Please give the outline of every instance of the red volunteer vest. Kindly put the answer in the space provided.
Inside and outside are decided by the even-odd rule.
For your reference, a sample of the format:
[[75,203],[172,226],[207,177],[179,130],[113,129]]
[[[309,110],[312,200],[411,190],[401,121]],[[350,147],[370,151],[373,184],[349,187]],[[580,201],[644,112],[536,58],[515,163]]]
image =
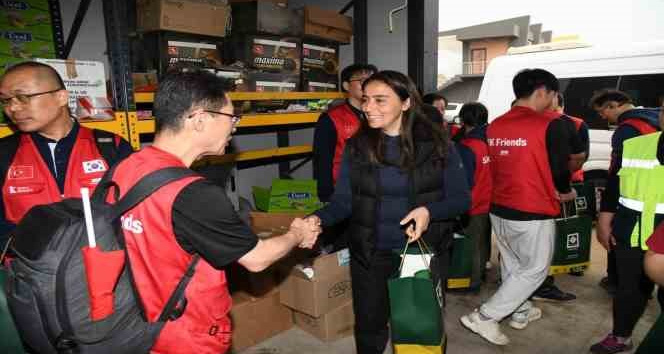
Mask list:
[[57,183],[29,134],[21,134],[17,151],[11,164],[8,169],[4,184],[2,188],[6,219],[17,224],[25,214],[34,206],[52,203],[60,201],[64,198],[75,198],[80,197],[80,188],[85,186],[93,190],[107,169],[108,165],[98,150],[95,141],[92,131],[93,130],[80,126],[68,164],[66,174],[64,193],[60,193]]
[[333,181],[335,184],[339,173],[344,150],[347,140],[359,129],[360,123],[359,119],[351,108],[349,103],[347,102],[334,107],[328,111],[328,114],[335,126],[337,137],[333,161]]
[[499,117],[490,124],[487,131],[493,183],[492,203],[505,207],[525,212],[554,216],[558,215],[560,207],[550,169],[546,143],[546,130],[553,118],[538,113],[526,107],[516,106],[505,114]]
[[474,215],[485,214],[489,212],[491,200],[492,187],[491,170],[490,165],[491,159],[489,155],[488,145],[480,139],[474,138],[464,138],[459,142],[473,151],[475,158],[474,185],[471,192],[471,207],[469,211],[469,215]]
[[[576,182],[583,182],[584,180],[584,172],[582,168],[578,170],[573,172],[571,177],[571,181]],[[572,116],[568,116],[572,121],[575,126],[577,134],[578,133],[582,125],[583,121],[581,118],[573,117]]]
[[461,126],[457,124],[450,124],[448,125],[450,134],[450,138],[452,138],[458,134],[461,129]]
[[[192,256],[181,248],[175,238],[172,223],[172,208],[176,197],[183,188],[202,177],[188,177],[163,187],[125,214],[122,218],[122,225],[125,236],[135,282],[149,321],[155,321],[190,263]],[[174,321],[167,322],[151,352],[161,354],[216,354],[225,353],[230,346],[231,336],[231,325],[228,313],[231,307],[231,299],[227,287],[225,272],[215,269],[201,258],[194,275],[185,292],[188,303],[184,314]],[[118,185],[123,194],[148,173],[167,167],[184,167],[181,161],[174,156],[154,147],[148,147],[121,162],[114,173],[113,179]]]

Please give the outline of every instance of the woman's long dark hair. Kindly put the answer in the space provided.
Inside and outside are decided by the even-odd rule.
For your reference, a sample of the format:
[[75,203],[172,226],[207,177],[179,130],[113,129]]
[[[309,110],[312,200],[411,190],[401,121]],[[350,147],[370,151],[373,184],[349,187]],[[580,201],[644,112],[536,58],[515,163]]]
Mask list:
[[432,160],[443,164],[447,154],[448,138],[442,127],[433,123],[422,111],[422,100],[415,85],[409,77],[399,72],[386,70],[374,74],[363,83],[363,90],[372,82],[381,82],[390,87],[402,102],[410,98],[410,108],[403,112],[399,136],[400,152],[400,158],[397,163],[384,160],[384,134],[381,129],[370,128],[366,119],[362,120],[360,128],[355,136],[354,147],[356,153],[366,152],[370,163],[375,164],[389,164],[396,165],[403,170],[412,170],[415,166],[416,150],[419,142],[429,140],[433,141]]

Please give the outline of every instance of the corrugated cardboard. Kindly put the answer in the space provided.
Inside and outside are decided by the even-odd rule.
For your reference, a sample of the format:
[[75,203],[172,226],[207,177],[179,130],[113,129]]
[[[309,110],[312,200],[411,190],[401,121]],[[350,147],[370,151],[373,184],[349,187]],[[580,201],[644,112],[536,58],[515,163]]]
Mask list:
[[314,6],[304,6],[304,35],[316,37],[330,40],[345,44],[350,43],[351,37],[353,33],[352,18],[340,14],[335,11],[322,9]]
[[300,270],[294,267],[288,276],[280,286],[280,297],[281,303],[291,308],[314,317],[319,317],[344,304],[352,298],[348,250],[343,250],[332,254],[320,256],[314,259],[311,267],[314,273],[314,277],[310,279]]
[[146,31],[167,30],[222,37],[226,36],[226,31],[230,18],[231,10],[228,5],[214,5],[203,2],[191,0],[137,0],[137,27],[141,30]]
[[264,1],[273,2],[285,7],[288,5],[288,1],[286,0],[229,0],[228,2],[232,4],[233,3],[251,2]]
[[252,211],[250,214],[250,221],[252,230],[261,238],[266,238],[283,234],[287,232],[293,220],[297,217],[303,217],[307,214],[301,212],[287,213],[269,213]]
[[275,291],[262,298],[254,298],[243,293],[237,293],[233,295],[233,305],[230,313],[233,331],[232,338],[232,347],[233,351],[239,351],[264,341],[275,335],[292,328],[293,324],[292,311],[280,304],[278,291]]
[[315,92],[325,92],[338,91],[339,53],[337,44],[318,40],[304,39],[302,45],[302,91]]
[[302,11],[290,8],[278,1],[232,1],[233,33],[259,33],[279,35],[301,36],[303,31]]
[[302,329],[310,333],[323,341],[329,342],[337,340],[353,334],[354,322],[354,314],[351,300],[319,317],[315,317],[296,311],[293,312],[295,324]]
[[238,61],[243,62],[245,67],[268,73],[278,73],[300,75],[301,47],[301,40],[297,37],[289,37],[266,35],[258,35],[248,34],[246,35],[235,35],[225,40],[225,46],[224,53],[226,62],[231,63]]

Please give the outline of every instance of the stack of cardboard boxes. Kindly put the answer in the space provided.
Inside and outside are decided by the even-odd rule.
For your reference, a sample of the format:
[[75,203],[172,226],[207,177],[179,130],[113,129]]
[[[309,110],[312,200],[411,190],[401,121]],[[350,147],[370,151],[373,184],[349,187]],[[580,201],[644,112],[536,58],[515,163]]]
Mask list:
[[298,9],[289,8],[286,0],[137,0],[137,26],[141,40],[134,45],[134,70],[142,72],[153,70],[160,75],[173,68],[194,67],[212,70],[219,75],[234,79],[238,91],[279,92],[306,91],[338,91],[339,44],[349,44],[352,34],[352,19],[334,12],[310,6]]
[[[233,305],[230,313],[233,327],[233,350],[237,352],[260,343],[296,325],[323,341],[332,341],[352,334],[354,321],[352,306],[348,250],[309,259],[311,253],[301,250],[294,252],[261,273],[251,273],[238,266],[233,266],[226,271],[233,299]],[[284,234],[295,216],[304,216],[296,213],[274,213],[252,212],[250,216],[252,228],[260,238],[267,238]]]
[[334,253],[317,257],[308,265],[303,268],[299,266],[292,270],[280,287],[280,302],[293,310],[295,324],[299,327],[324,341],[333,341],[352,334],[354,322],[352,303],[352,296],[349,264],[350,260],[347,249]]

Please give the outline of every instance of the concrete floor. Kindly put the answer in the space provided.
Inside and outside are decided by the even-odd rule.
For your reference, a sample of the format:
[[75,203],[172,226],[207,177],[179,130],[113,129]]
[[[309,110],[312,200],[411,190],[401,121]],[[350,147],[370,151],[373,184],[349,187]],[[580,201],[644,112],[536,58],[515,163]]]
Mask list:
[[[511,344],[504,347],[494,346],[462,326],[459,321],[459,317],[471,311],[495,291],[497,275],[495,266],[490,272],[488,282],[477,295],[448,294],[448,303],[446,311],[446,327],[449,340],[447,354],[482,354],[499,353],[522,354],[567,354],[588,353],[589,346],[602,338],[612,329],[611,302],[607,293],[597,285],[605,273],[606,251],[594,240],[591,255],[592,262],[590,268],[583,277],[564,275],[556,276],[556,283],[562,289],[577,295],[577,299],[567,304],[559,304],[535,302],[543,311],[542,319],[529,325],[526,329],[520,331],[512,329],[504,323],[502,327],[505,333],[511,340]],[[353,338],[349,337],[330,343],[325,343],[296,327],[244,351],[240,354],[298,354],[313,353],[328,354],[355,353]],[[652,300],[636,328],[633,336],[636,346],[642,339],[660,312],[656,300]],[[392,350],[388,348],[385,353],[391,354]]]

